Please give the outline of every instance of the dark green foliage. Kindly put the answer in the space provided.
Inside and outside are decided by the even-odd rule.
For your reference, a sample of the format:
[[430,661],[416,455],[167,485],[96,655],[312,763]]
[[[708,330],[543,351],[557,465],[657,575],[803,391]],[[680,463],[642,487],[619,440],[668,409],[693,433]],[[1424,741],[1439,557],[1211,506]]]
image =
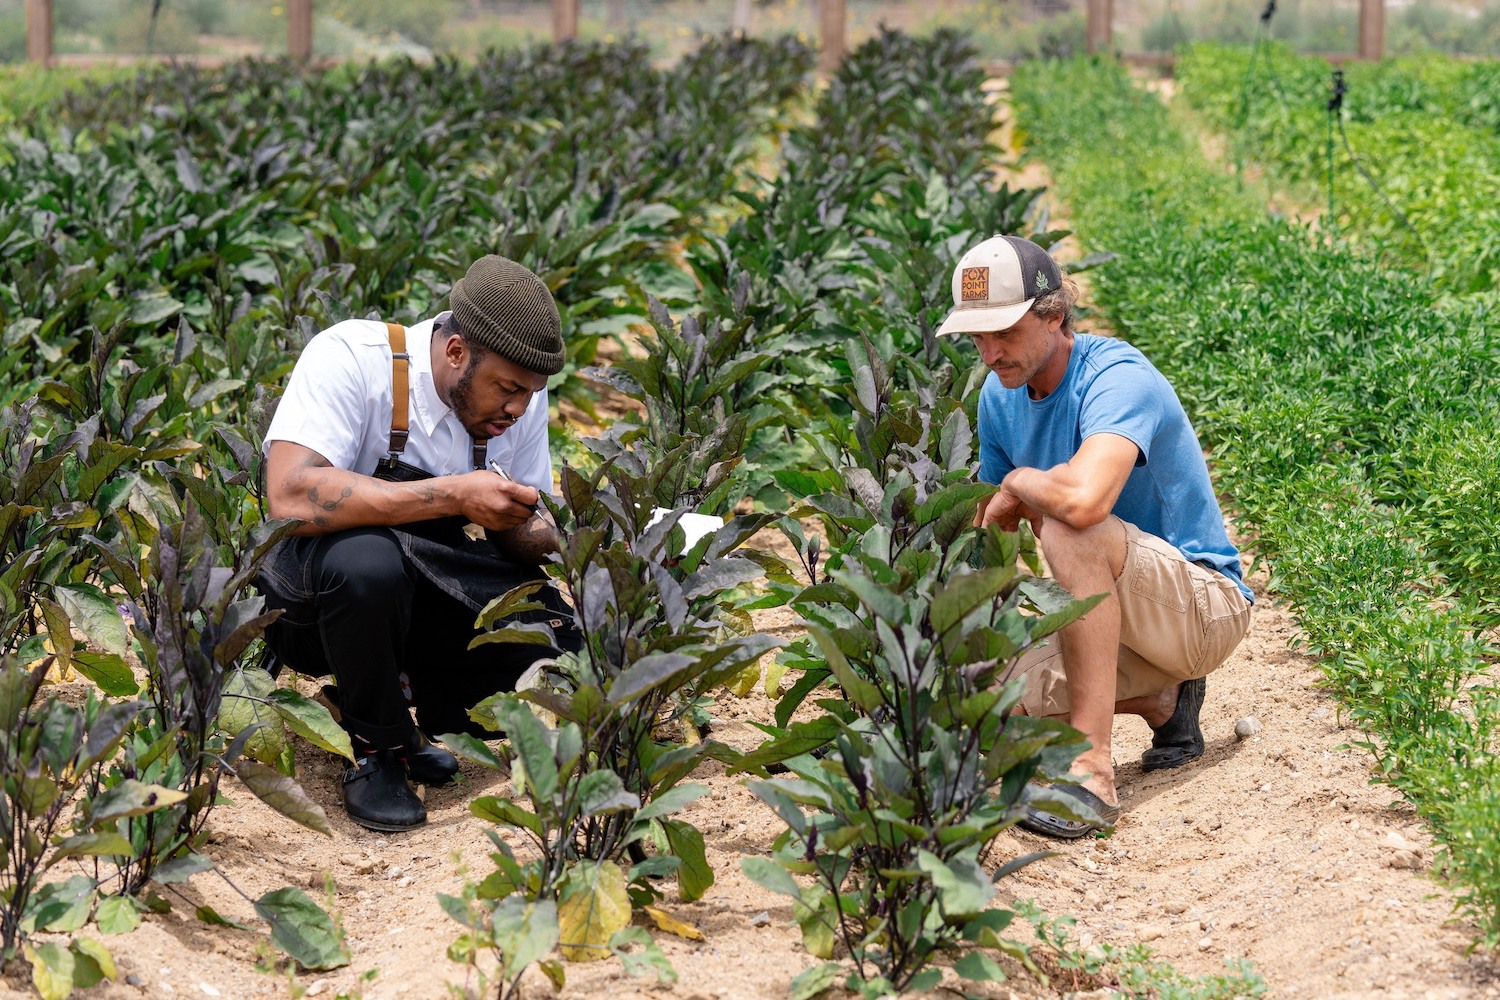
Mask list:
[[[573,606],[586,643],[579,654],[565,654],[549,669],[541,687],[478,705],[473,716],[511,734],[511,751],[526,769],[526,792],[536,821],[526,821],[542,852],[542,872],[527,879],[533,893],[553,896],[568,867],[579,860],[614,861],[633,843],[650,835],[661,845],[696,842],[700,865],[702,836],[679,820],[665,818],[704,789],[678,785],[706,756],[733,756],[733,752],[711,741],[687,741],[667,735],[687,713],[697,692],[710,692],[745,670],[779,643],[767,636],[742,634],[744,585],[760,577],[774,558],[739,548],[771,515],[738,517],[685,548],[680,509],[658,519],[649,485],[607,465],[608,485],[564,469],[564,504],[551,506],[563,536],[562,551],[548,570]],[[713,878],[691,868],[691,859],[675,850],[648,869],[654,875],[675,869],[684,898],[696,898]],[[524,641],[547,626],[500,626],[479,641]],[[528,606],[521,591],[495,602],[480,618],[485,622]],[[558,720],[554,729],[532,721],[524,702],[535,703]],[[609,795],[592,786],[607,779]],[[517,740],[517,726],[534,735]]]
[[[562,546],[548,570],[574,609],[585,646],[550,663],[534,687],[495,695],[470,711],[473,718],[507,735],[500,756],[511,765],[514,796],[481,796],[470,805],[474,815],[514,827],[536,846],[537,857],[522,864],[501,838],[492,835],[496,871],[462,898],[446,897],[447,912],[470,929],[453,949],[472,963],[478,951],[493,951],[499,957],[502,992],[508,996],[523,970],[561,939],[565,958],[598,954],[607,945],[629,965],[638,960],[619,951],[632,905],[646,905],[659,895],[651,880],[675,874],[681,899],[698,900],[714,881],[700,830],[675,814],[708,789],[685,779],[705,758],[732,759],[738,755],[728,747],[688,736],[695,700],[750,669],[778,640],[744,632],[744,588],[776,560],[741,547],[771,516],[738,517],[688,546],[680,522],[685,506],[657,516],[653,454],[647,449],[648,476],[639,478],[609,462],[590,480],[565,467],[562,504],[546,501],[562,535]],[[542,606],[528,599],[536,584],[497,599],[480,615],[483,624]],[[547,642],[548,625],[501,625],[475,642]],[[454,751],[493,769],[503,761],[474,738],[451,734],[442,737]],[[617,913],[605,932],[579,924],[578,910]],[[671,969],[647,937],[646,952]],[[569,900],[578,893],[591,902],[581,907]],[[642,462],[644,457],[622,451],[621,458]]]
[[0,328],[9,368],[45,377],[59,361],[86,349],[88,328],[129,330],[140,355],[156,344],[179,314],[216,339],[247,323],[280,365],[306,334],[330,321],[370,313],[405,322],[437,311],[449,283],[482,252],[506,252],[542,275],[559,297],[570,354],[578,364],[591,361],[597,342],[645,318],[644,293],[677,299],[692,290],[671,267],[671,247],[704,221],[705,207],[725,198],[772,128],[772,116],[796,96],[812,57],[805,45],[716,41],[672,71],[654,70],[641,46],[576,45],[490,55],[476,64],[396,62],[304,75],[288,64],[245,63],[209,70],[187,67],[146,71],[132,80],[60,99],[0,161]]
[[[40,878],[47,870],[65,859],[129,854],[130,844],[111,830],[84,826],[75,835],[54,840],[79,794],[85,793],[92,774],[115,754],[133,717],[145,706],[134,701],[105,706],[91,693],[82,706],[71,706],[47,696],[44,678],[53,661],[49,657],[29,672],[6,658],[0,665],[0,778],[5,789],[0,801],[0,847],[6,859],[0,879],[0,966],[18,955],[22,941],[33,932],[77,929],[89,916],[94,883],[85,878],[81,887],[72,880],[40,887]],[[98,808],[131,809],[119,795]],[[168,804],[143,801],[137,806],[144,813]],[[82,908],[67,900],[82,888]]]
[[[263,598],[242,596],[271,545],[292,525],[281,521],[256,530],[246,549],[225,566],[217,557],[202,514],[191,501],[185,505],[182,522],[167,525],[154,537],[149,563],[151,584],[140,601],[129,603],[136,637],[150,681],[147,689],[153,709],[133,733],[115,772],[116,781],[143,781],[182,791],[186,797],[163,813],[122,819],[119,832],[132,843],[135,856],[121,866],[119,888],[130,895],[141,891],[164,865],[192,857],[201,845],[203,826],[217,800],[218,782],[226,769],[233,773],[243,740],[228,746],[214,734],[227,672],[276,615],[263,613]],[[239,776],[250,790],[294,821],[326,833],[327,823],[321,809],[300,793],[242,763]]]
[[585,374],[639,401],[644,412],[639,424],[631,414],[616,420],[602,436],[584,442],[599,457],[644,480],[653,505],[674,508],[682,506],[718,516],[759,485],[749,481],[739,462],[750,434],[783,422],[785,410],[777,405],[775,393],[781,378],[763,371],[775,358],[770,352],[748,349],[757,334],[742,311],[732,317],[687,317],[678,326],[661,302],[651,299],[651,322],[655,334],[645,358],[625,357],[608,367],[586,369]]

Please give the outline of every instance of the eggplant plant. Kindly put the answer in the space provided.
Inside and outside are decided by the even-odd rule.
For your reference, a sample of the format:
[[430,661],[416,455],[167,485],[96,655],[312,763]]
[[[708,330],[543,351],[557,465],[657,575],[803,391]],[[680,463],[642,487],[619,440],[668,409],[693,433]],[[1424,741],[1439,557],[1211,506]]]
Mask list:
[[[104,783],[103,794],[123,783],[144,781],[176,790],[181,796],[168,809],[119,819],[117,830],[133,849],[113,876],[117,890],[129,896],[141,892],[149,881],[186,877],[211,865],[200,853],[205,823],[219,799],[218,787],[223,774],[233,774],[257,797],[290,819],[318,832],[329,833],[326,816],[292,779],[239,756],[254,727],[226,740],[215,732],[227,674],[278,613],[263,613],[263,598],[242,596],[267,551],[291,528],[291,522],[268,522],[253,534],[246,549],[228,565],[219,565],[202,515],[190,500],[179,523],[163,525],[155,538],[149,562],[150,582],[142,599],[128,602],[134,634],[148,678],[149,711],[143,714]],[[289,689],[279,689],[274,703],[283,717],[302,735],[324,749],[352,758],[347,739],[323,707]],[[99,818],[86,806],[81,821],[96,824]]]
[[[86,829],[64,836],[70,811],[87,792],[91,776],[117,752],[133,719],[146,707],[141,701],[104,703],[90,690],[82,705],[70,705],[48,693],[46,677],[56,660],[48,656],[29,670],[6,658],[0,662],[0,844],[5,864],[0,870],[0,969],[23,953],[32,967],[34,985],[43,996],[57,996],[116,977],[113,958],[98,940],[82,934],[65,943],[31,938],[36,933],[79,931],[95,910],[95,881],[81,874],[43,884],[43,875],[67,860],[129,855],[131,845],[111,829]],[[167,808],[181,794],[131,781],[89,805],[100,818],[141,815]]]
[[[749,787],[788,825],[774,858],[742,861],[746,874],[767,888],[792,896],[808,951],[828,959],[839,943],[855,963],[848,984],[868,997],[935,986],[942,972],[928,967],[937,952],[970,945],[1009,948],[998,936],[1013,914],[990,907],[995,879],[1047,855],[1043,851],[1005,862],[993,877],[980,863],[980,853],[1033,804],[1071,816],[1071,809],[1032,780],[1062,781],[1086,741],[1065,723],[1015,713],[1024,685],[1008,676],[1018,656],[1096,605],[1100,597],[1077,601],[1048,581],[1026,576],[1017,567],[1019,536],[970,528],[921,548],[899,546],[892,530],[875,525],[844,551],[839,565],[797,601],[817,650],[840,694],[819,700],[825,716],[797,726],[735,764],[731,771],[750,771],[782,758],[796,777],[750,782]],[[973,949],[953,966],[964,979],[1003,978],[993,959]],[[817,734],[831,739],[832,751],[821,759],[801,752]],[[811,979],[843,973],[836,963],[803,974]],[[956,508],[972,515],[974,503],[962,500]]]
[[[509,737],[501,759],[475,738],[455,733],[440,737],[454,752],[493,769],[509,763],[515,787],[512,796],[482,796],[470,805],[476,815],[516,829],[537,851],[525,864],[496,836],[495,872],[478,887],[474,900],[451,899],[449,913],[474,928],[472,905],[482,900],[489,911],[475,937],[494,943],[500,925],[516,928],[517,913],[528,913],[521,941],[535,941],[533,921],[549,919],[550,910],[527,909],[515,898],[556,904],[557,939],[565,959],[602,958],[631,942],[613,938],[627,927],[632,909],[658,898],[653,879],[674,876],[681,899],[696,900],[714,882],[700,831],[677,813],[708,790],[684,779],[706,758],[733,759],[737,753],[711,740],[691,739],[679,724],[699,694],[714,690],[780,644],[769,636],[742,633],[739,588],[764,574],[765,556],[754,558],[739,547],[772,519],[770,515],[740,516],[688,545],[680,522],[685,510],[657,511],[650,484],[606,463],[590,479],[565,468],[562,503],[546,501],[560,529],[563,545],[547,570],[576,613],[584,648],[558,658],[533,687],[487,699],[470,715]],[[534,608],[535,583],[496,600],[480,615],[482,625]],[[549,625],[503,624],[475,641],[551,642]],[[496,949],[513,957],[521,943]],[[585,919],[591,914],[609,914],[607,922]]]
[[751,436],[783,419],[784,408],[775,404],[780,377],[766,370],[774,360],[770,352],[750,348],[756,335],[749,318],[743,315],[744,298],[737,299],[740,314],[733,317],[685,317],[679,326],[661,302],[651,299],[651,321],[655,335],[644,357],[624,357],[610,366],[586,369],[585,375],[610,385],[639,402],[642,417],[625,416],[615,421],[601,436],[584,440],[589,450],[646,485],[655,506],[684,507],[720,516],[767,479],[765,472],[742,461]]

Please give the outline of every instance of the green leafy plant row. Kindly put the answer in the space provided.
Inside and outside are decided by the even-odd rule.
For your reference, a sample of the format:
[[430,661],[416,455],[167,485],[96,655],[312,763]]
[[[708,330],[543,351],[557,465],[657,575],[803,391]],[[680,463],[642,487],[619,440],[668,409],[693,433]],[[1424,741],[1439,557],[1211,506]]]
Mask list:
[[[1484,946],[1500,943],[1500,848],[1492,834],[1500,818],[1493,748],[1497,706],[1487,674],[1496,659],[1493,629],[1500,590],[1493,505],[1496,465],[1478,456],[1483,428],[1494,426],[1500,339],[1480,300],[1446,299],[1435,285],[1381,263],[1322,234],[1265,217],[1250,192],[1203,156],[1158,100],[1140,90],[1112,62],[1076,62],[1025,67],[1013,80],[1017,112],[1034,148],[1050,165],[1087,243],[1119,253],[1118,261],[1098,272],[1094,289],[1122,336],[1141,346],[1176,385],[1210,444],[1217,478],[1273,567],[1271,587],[1294,605],[1309,648],[1322,656],[1327,679],[1365,730],[1382,778],[1408,795],[1443,843],[1440,867]],[[1066,103],[1051,98],[1062,91],[1080,97]]]
[[[328,820],[293,780],[286,731],[347,757],[348,740],[323,709],[246,664],[269,618],[246,586],[278,530],[262,521],[259,453],[265,412],[302,339],[322,324],[365,312],[405,320],[431,311],[434,296],[471,256],[497,249],[530,263],[557,289],[577,362],[644,313],[644,286],[674,299],[692,290],[673,263],[674,243],[723,212],[720,202],[767,140],[810,67],[811,51],[793,42],[712,41],[670,73],[650,69],[636,47],[575,47],[460,64],[355,67],[305,76],[281,64],[162,70],[61,97],[35,113],[1,157],[0,339],[6,362],[0,406],[0,449],[10,474],[0,495],[0,637],[14,726],[3,753],[6,854],[3,962],[24,954],[45,997],[115,974],[107,951],[82,935],[70,947],[31,940],[38,931],[125,930],[165,902],[150,889],[207,870],[203,828],[226,774],[292,820],[326,833]],[[253,901],[278,946],[306,969],[348,962],[332,920],[301,890],[283,889]],[[104,696],[82,711],[62,710],[55,679],[81,678]],[[82,857],[90,874],[42,885],[53,864]],[[641,752],[650,711],[615,741]],[[616,829],[603,836],[611,846],[635,844]],[[687,879],[707,878],[700,856]]]
[[280,347],[280,360],[328,321],[370,313],[407,323],[430,313],[452,278],[483,252],[501,252],[533,267],[559,295],[568,347],[577,364],[590,362],[601,338],[616,337],[644,316],[644,293],[680,301],[693,290],[672,260],[677,244],[726,200],[750,160],[762,153],[783,107],[795,99],[812,62],[810,49],[791,40],[771,42],[713,40],[672,70],[652,69],[642,46],[581,45],[498,54],[473,64],[396,62],[305,74],[288,64],[244,63],[213,70],[185,67],[144,72],[132,79],[67,94],[37,110],[0,155],[0,339],[7,374],[0,400],[24,394],[68,360],[84,360],[92,327],[125,338],[144,354],[162,356],[179,316],[220,342]]
[[[1341,231],[1366,243],[1370,249],[1429,276],[1439,288],[1461,294],[1494,289],[1500,284],[1500,252],[1493,237],[1500,215],[1491,193],[1500,185],[1500,75],[1494,64],[1430,56],[1344,66],[1343,134],[1329,129],[1330,69],[1324,60],[1295,54],[1275,43],[1254,54],[1246,47],[1195,45],[1180,58],[1176,72],[1182,97],[1227,139],[1236,162],[1264,165],[1276,183],[1289,187],[1311,206],[1332,211]],[[1331,153],[1333,172],[1331,197],[1328,188]]]

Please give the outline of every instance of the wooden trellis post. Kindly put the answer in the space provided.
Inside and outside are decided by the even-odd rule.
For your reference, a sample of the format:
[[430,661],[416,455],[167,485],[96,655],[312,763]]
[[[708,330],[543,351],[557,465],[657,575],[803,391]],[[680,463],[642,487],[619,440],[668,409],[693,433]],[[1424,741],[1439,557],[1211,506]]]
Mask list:
[[287,0],[286,5],[288,40],[288,54],[293,61],[303,63],[310,61],[313,50],[313,0]]
[[831,74],[836,71],[845,53],[846,39],[846,9],[845,0],[819,0],[820,60],[820,68],[824,73]]
[[1361,0],[1359,26],[1359,55],[1361,59],[1377,60],[1383,57],[1384,27],[1384,0]]
[[53,9],[52,0],[26,0],[25,9],[26,17],[27,61],[38,62],[45,66],[50,64],[53,51]]
[[1088,52],[1109,52],[1112,47],[1112,0],[1088,0],[1087,9],[1086,43]]
[[552,0],[554,39],[560,41],[576,38],[578,33],[579,9],[579,0]]

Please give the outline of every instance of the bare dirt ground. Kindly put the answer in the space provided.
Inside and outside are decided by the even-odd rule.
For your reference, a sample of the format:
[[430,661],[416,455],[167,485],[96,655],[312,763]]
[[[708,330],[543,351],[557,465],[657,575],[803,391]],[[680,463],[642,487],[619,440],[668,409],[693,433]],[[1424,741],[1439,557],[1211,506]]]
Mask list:
[[[1494,961],[1465,955],[1470,928],[1449,921],[1451,903],[1421,870],[1431,862],[1430,839],[1409,808],[1370,780],[1370,763],[1332,701],[1318,690],[1318,667],[1287,647],[1295,629],[1287,612],[1264,596],[1257,605],[1250,635],[1226,665],[1210,677],[1203,722],[1209,748],[1202,759],[1177,771],[1142,774],[1138,761],[1150,732],[1139,719],[1121,720],[1116,729],[1116,758],[1125,813],[1112,837],[1061,845],[1021,831],[1004,834],[984,857],[991,870],[1021,854],[1052,846],[1059,853],[1001,881],[998,905],[1029,898],[1054,915],[1076,915],[1079,945],[1145,943],[1184,974],[1219,974],[1227,957],[1248,957],[1274,997],[1500,998]],[[329,810],[334,837],[307,833],[231,787],[234,803],[215,811],[208,853],[224,877],[205,872],[169,894],[174,907],[126,936],[106,938],[123,978],[85,993],[96,998],[334,996],[441,998],[464,982],[464,970],[444,956],[460,928],[440,910],[435,893],[454,893],[491,871],[484,823],[467,812],[473,796],[504,791],[506,779],[466,763],[461,784],[426,791],[430,824],[406,834],[379,834],[351,824],[338,806],[339,761],[305,746],[297,761],[303,785]],[[616,961],[570,965],[562,997],[783,998],[794,975],[818,961],[803,950],[788,901],[751,883],[738,869],[741,858],[768,854],[780,822],[720,765],[710,763],[695,776],[713,790],[685,814],[704,831],[717,883],[701,901],[685,905],[669,896],[663,908],[703,930],[704,942],[655,934],[680,977],[674,984],[628,977]],[[257,970],[269,954],[248,898],[285,885],[303,886],[320,898],[326,876],[334,881],[331,909],[341,920],[354,961],[329,974]],[[716,737],[751,746],[758,736],[745,720],[769,720],[772,703],[759,691],[746,700],[720,697]],[[1045,997],[1066,994],[1066,979],[1044,985],[1017,969],[1009,982],[979,990],[979,996]],[[204,904],[257,930],[209,926],[193,915]],[[761,628],[789,636],[795,627],[785,612],[763,616]],[[1263,728],[1245,741],[1235,738],[1235,721],[1254,716]],[[551,987],[532,972],[527,995],[551,996]],[[10,978],[4,995],[24,995],[24,982]]]

